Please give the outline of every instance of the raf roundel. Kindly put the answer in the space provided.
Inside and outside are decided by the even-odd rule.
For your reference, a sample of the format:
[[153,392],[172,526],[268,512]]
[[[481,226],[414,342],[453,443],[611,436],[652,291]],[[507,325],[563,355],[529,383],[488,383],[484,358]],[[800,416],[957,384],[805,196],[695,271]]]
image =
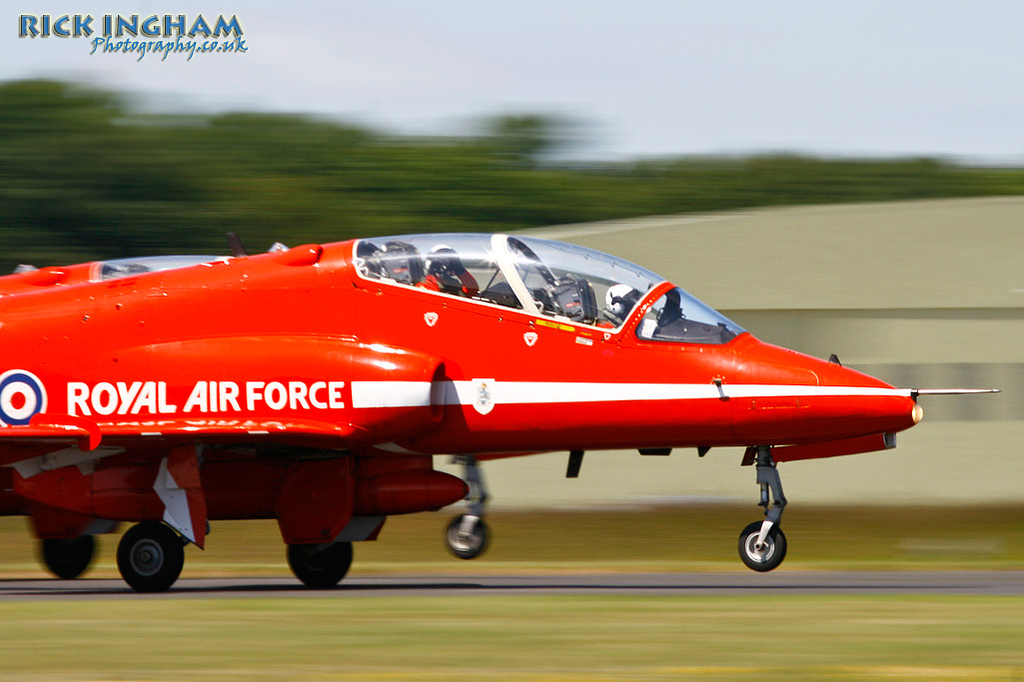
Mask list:
[[46,391],[41,381],[33,374],[24,370],[16,369],[7,371],[0,375],[0,423],[10,426],[15,425],[27,425],[32,416],[46,410],[47,400]]

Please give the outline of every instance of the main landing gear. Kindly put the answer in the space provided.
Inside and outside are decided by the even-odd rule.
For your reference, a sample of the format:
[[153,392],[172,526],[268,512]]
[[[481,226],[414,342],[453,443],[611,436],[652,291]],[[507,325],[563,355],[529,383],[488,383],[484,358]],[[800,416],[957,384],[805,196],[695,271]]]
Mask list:
[[779,475],[769,447],[759,445],[756,450],[756,459],[757,481],[760,487],[760,500],[759,505],[765,508],[765,521],[750,523],[739,536],[738,549],[742,561],[748,568],[760,572],[770,571],[780,565],[786,556],[787,547],[786,538],[779,525],[783,511],[787,503],[783,492]]
[[45,565],[57,578],[66,579],[73,579],[79,577],[89,566],[95,554],[95,543],[94,536],[89,534],[71,538],[53,538],[41,540],[41,556]]
[[161,592],[170,588],[180,575],[184,562],[184,546],[187,541],[165,524],[154,521],[144,521],[133,526],[123,535],[118,547],[117,556],[118,569],[128,585],[138,592]]
[[487,547],[489,538],[489,530],[483,519],[485,503],[488,498],[479,465],[475,457],[468,455],[456,457],[454,461],[463,465],[464,471],[464,478],[470,489],[466,498],[468,502],[468,513],[462,514],[452,519],[447,528],[445,538],[449,549],[456,556],[463,559],[472,559],[483,553]]
[[352,542],[342,542],[324,544],[293,544],[288,546],[287,555],[289,565],[293,573],[305,586],[315,589],[328,589],[337,585],[346,574],[351,566],[353,558]]

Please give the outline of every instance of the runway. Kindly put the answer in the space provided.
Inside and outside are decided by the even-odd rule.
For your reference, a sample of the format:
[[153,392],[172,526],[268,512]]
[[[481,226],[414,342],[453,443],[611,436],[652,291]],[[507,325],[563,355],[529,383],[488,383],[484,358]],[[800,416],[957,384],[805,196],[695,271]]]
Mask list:
[[136,594],[119,579],[40,580],[36,579],[0,580],[0,602],[29,600],[242,598],[249,599],[293,598],[448,597],[519,595],[620,595],[697,596],[754,595],[862,595],[897,594],[999,596],[1024,594],[1024,571],[795,571],[766,574],[735,572],[567,574],[551,575],[411,576],[353,577],[331,590],[308,590],[291,577],[180,579],[168,592],[154,595]]

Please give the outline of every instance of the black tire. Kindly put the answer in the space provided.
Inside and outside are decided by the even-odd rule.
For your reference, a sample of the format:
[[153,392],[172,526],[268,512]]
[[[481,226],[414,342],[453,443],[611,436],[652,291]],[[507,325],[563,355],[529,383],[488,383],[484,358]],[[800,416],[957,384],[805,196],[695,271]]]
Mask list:
[[785,558],[787,550],[787,543],[785,535],[779,526],[775,525],[770,529],[765,541],[765,548],[759,551],[754,547],[762,526],[762,522],[754,522],[745,527],[739,537],[738,548],[741,560],[750,569],[760,572],[768,572],[779,566]]
[[184,561],[184,544],[182,538],[167,526],[158,522],[146,521],[134,525],[123,535],[118,547],[117,556],[118,569],[126,583],[136,591],[149,593],[167,591],[180,576]]
[[467,560],[475,558],[480,555],[487,549],[489,541],[489,528],[483,520],[479,519],[471,533],[463,533],[460,529],[465,515],[460,515],[452,519],[446,530],[445,537],[448,548],[456,557]]
[[305,586],[315,589],[326,589],[334,587],[345,577],[351,566],[353,558],[352,542],[338,542],[329,545],[307,544],[294,544],[288,546],[287,556],[289,565],[293,573]]
[[95,541],[93,535],[83,535],[74,538],[45,539],[41,543],[41,555],[43,563],[55,577],[68,580],[76,578],[83,574],[89,567],[95,554]]

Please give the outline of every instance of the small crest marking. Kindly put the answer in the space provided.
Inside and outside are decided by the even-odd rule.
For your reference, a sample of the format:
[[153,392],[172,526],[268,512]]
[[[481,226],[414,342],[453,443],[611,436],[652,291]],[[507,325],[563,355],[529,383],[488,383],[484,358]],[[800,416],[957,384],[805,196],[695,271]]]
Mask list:
[[538,334],[533,331],[529,331],[524,333],[523,337],[525,342],[528,347],[533,347],[538,339]]
[[493,391],[495,383],[494,379],[475,379],[472,384],[473,396],[473,407],[480,415],[485,415],[492,411],[495,404],[493,396]]
[[424,314],[424,319],[428,327],[434,327],[438,320],[440,316],[435,312],[428,312]]

